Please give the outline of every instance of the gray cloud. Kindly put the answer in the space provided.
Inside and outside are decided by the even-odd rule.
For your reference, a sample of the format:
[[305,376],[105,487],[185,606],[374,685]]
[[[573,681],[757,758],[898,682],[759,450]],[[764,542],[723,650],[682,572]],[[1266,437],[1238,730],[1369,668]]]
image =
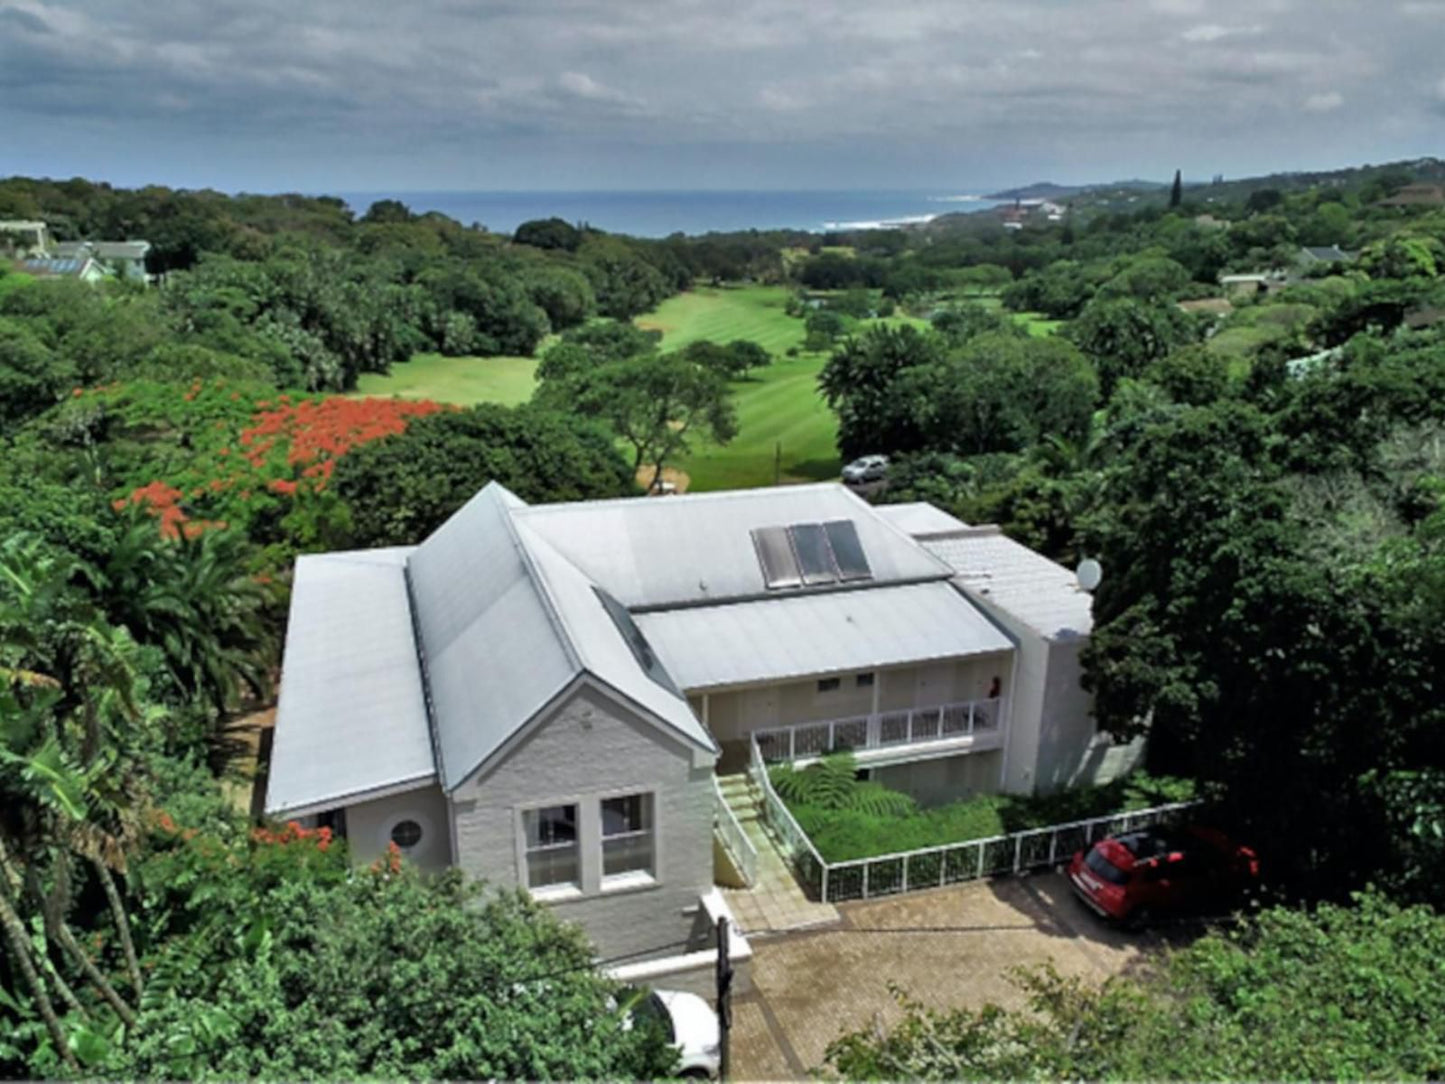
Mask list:
[[1411,0],[1390,6],[1338,0],[1083,0],[1065,5],[1049,0],[830,0],[410,0],[0,0],[0,125],[14,169],[256,188],[296,185],[334,188],[744,184],[757,187],[996,183],[1043,175],[1079,180],[1147,170],[1157,173],[1318,166],[1431,151],[1445,94],[1433,29],[1445,16],[1445,3]]

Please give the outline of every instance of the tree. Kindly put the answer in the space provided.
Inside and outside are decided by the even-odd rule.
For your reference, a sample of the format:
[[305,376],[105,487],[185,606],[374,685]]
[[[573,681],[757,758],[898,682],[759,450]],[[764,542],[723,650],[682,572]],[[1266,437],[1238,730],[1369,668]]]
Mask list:
[[911,327],[878,326],[867,329],[862,335],[846,340],[831,356],[819,375],[819,385],[829,406],[839,417],[839,450],[845,459],[872,452],[901,450],[912,438],[889,432],[889,421],[897,416],[897,406],[892,400],[893,384],[903,371],[936,362],[944,356],[944,341],[938,336],[924,334]]
[[403,224],[411,222],[415,217],[405,203],[394,199],[381,199],[373,202],[359,221],[364,224],[384,225],[391,224]]
[[1170,193],[1169,204],[1170,209],[1181,207],[1183,195],[1182,174],[1180,170],[1176,169]]
[[53,406],[74,384],[77,375],[73,365],[57,356],[19,320],[0,317],[0,428],[8,427]]
[[1068,328],[1066,334],[1096,365],[1103,395],[1107,398],[1121,379],[1140,375],[1147,365],[1192,340],[1194,333],[1190,318],[1171,303],[1151,304],[1131,299],[1101,299],[1090,302]]
[[546,219],[530,220],[519,225],[514,232],[513,239],[516,243],[543,249],[552,249],[570,252],[576,252],[583,240],[582,232],[561,218],[552,217]]
[[1398,908],[1376,895],[1363,895],[1351,907],[1323,906],[1314,912],[1273,908],[1233,932],[1212,934],[1159,960],[1150,974],[1094,985],[1060,976],[1050,968],[1017,975],[1028,1002],[1026,1010],[1006,1010],[995,1004],[944,1011],[928,1009],[900,994],[903,1018],[882,1033],[872,1029],[849,1034],[831,1044],[826,1055],[830,1068],[847,1080],[1051,1080],[1438,1079],[1445,1068],[1445,987],[1438,981],[1438,958],[1445,949],[1445,920],[1425,908]]
[[931,450],[975,454],[1024,450],[1048,435],[1077,441],[1087,434],[1097,393],[1097,381],[1087,361],[1070,343],[1057,339],[1034,339],[1010,333],[984,333],[949,352],[945,359],[905,370],[892,383],[885,398],[887,409],[879,432],[889,451]]
[[726,444],[737,432],[736,411],[724,378],[681,353],[646,355],[594,368],[569,383],[568,393],[580,414],[600,419],[633,451],[633,474],[646,466],[653,468],[648,490],[658,488],[666,461],[689,450],[693,434],[701,433],[717,444]]
[[465,410],[442,412],[412,421],[404,433],[364,445],[339,460],[330,487],[350,510],[347,544],[360,547],[414,544],[425,538],[490,480],[498,481],[527,501],[581,500],[626,495],[636,491],[632,473],[605,433],[572,417],[533,406],[510,408],[486,404]]
[[689,361],[717,374],[727,381],[742,380],[751,369],[771,365],[771,355],[759,345],[747,340],[735,340],[723,346],[703,339],[685,346],[681,352]]
[[162,537],[149,517],[141,517],[118,540],[105,565],[102,600],[112,620],[125,625],[138,640],[161,647],[171,677],[184,700],[199,702],[221,719],[236,709],[244,692],[264,697],[276,648],[270,625],[272,592],[252,575],[246,564],[250,555],[244,537],[238,531],[206,530],[191,536],[182,533],[173,540]]
[[166,813],[153,830],[138,878],[153,896],[164,929],[153,948],[152,996],[123,1041],[112,1044],[92,1072],[108,1078],[353,1079],[655,1079],[669,1075],[676,1058],[660,1028],[625,1019],[626,993],[596,970],[593,950],[578,930],[520,892],[487,891],[455,871],[432,877],[411,869],[395,851],[370,869],[351,870],[344,849],[322,833],[290,826],[245,832],[230,824],[213,832]]

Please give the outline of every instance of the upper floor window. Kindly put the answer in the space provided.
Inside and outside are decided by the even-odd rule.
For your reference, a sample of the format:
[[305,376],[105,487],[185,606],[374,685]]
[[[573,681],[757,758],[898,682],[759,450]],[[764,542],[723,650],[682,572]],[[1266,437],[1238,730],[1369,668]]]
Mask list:
[[574,804],[553,806],[524,811],[525,844],[528,887],[535,888],[562,885],[577,885],[580,881],[578,843],[578,807]]
[[604,878],[631,873],[653,873],[655,859],[653,803],[652,794],[636,794],[621,797],[605,799],[601,802],[602,872]]
[[859,673],[855,677],[855,684],[857,688],[865,688],[872,687],[875,683],[875,674],[872,672]]
[[817,692],[822,693],[838,690],[841,685],[841,680],[835,677],[831,678],[819,679],[817,682]]

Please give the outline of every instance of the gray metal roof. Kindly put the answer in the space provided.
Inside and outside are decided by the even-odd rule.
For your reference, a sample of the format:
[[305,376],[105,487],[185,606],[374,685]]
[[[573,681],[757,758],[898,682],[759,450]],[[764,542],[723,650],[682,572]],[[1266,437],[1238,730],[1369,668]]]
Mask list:
[[766,595],[767,589],[751,535],[754,528],[847,519],[854,523],[877,584],[946,578],[950,571],[867,503],[837,483],[678,496],[529,506],[513,514],[595,582],[630,608],[649,608]]
[[408,548],[301,556],[296,563],[270,773],[265,808],[273,814],[339,804],[346,797],[429,780],[434,776],[432,749],[403,570]]
[[996,526],[974,527],[951,535],[924,539],[922,544],[957,570],[957,581],[969,594],[987,600],[1046,637],[1061,639],[1088,635],[1092,629],[1091,596],[1078,587],[1075,573],[1003,535]]
[[553,697],[578,672],[578,664],[530,573],[514,532],[504,488],[491,483],[417,547],[407,564],[435,725],[442,783],[449,790],[457,785]]
[[683,696],[676,690],[662,686],[644,671],[622,632],[606,610],[593,583],[522,523],[517,528],[543,587],[580,662],[582,667],[686,738],[706,749],[717,750],[713,737],[693,713]]
[[985,615],[946,581],[815,594],[798,594],[759,601],[640,614],[635,618],[677,682],[689,690],[781,680],[838,672],[859,671],[920,661],[1011,651],[1014,645]]
[[919,502],[880,505],[874,510],[882,517],[911,536],[954,531],[966,528],[966,524],[928,502]]
[[143,240],[137,241],[99,241],[91,242],[91,246],[96,256],[102,259],[120,259],[135,260],[144,259],[152,247],[151,243]]

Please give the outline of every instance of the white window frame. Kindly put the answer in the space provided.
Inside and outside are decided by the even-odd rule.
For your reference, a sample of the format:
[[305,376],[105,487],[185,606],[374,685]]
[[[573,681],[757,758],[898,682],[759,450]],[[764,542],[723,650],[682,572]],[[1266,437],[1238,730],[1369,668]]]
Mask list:
[[406,821],[413,821],[421,828],[421,835],[416,844],[408,848],[397,847],[403,856],[411,858],[428,850],[432,845],[431,838],[434,828],[431,818],[417,810],[402,810],[386,818],[382,825],[379,838],[380,852],[384,855],[388,850],[392,842],[392,834],[397,826]]
[[[583,865],[582,861],[583,819],[584,810],[582,800],[575,798],[553,800],[529,805],[518,810],[517,833],[521,883],[533,897],[541,900],[565,898],[582,895]],[[570,807],[574,810],[576,837],[570,844],[544,844],[534,848],[529,844],[528,817],[546,810]],[[557,851],[570,846],[576,857],[576,879],[572,881],[560,881],[542,885],[532,885],[530,855],[544,851]]]
[[[659,858],[657,796],[654,790],[630,790],[599,795],[596,802],[598,821],[598,848],[600,889],[604,892],[651,886],[658,883]],[[650,842],[648,868],[629,870],[614,874],[606,874],[608,841],[647,837]],[[642,799],[643,816],[646,825],[645,829],[607,835],[604,803],[633,797]]]

